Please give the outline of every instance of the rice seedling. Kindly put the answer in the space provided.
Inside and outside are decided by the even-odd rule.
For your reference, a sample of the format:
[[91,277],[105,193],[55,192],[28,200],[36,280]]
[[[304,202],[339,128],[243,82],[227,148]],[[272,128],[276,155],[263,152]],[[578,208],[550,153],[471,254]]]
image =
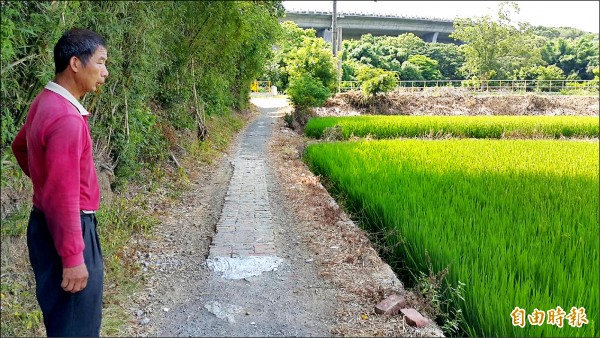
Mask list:
[[598,177],[599,171],[598,142],[546,140],[416,140],[412,139],[311,144],[307,149],[306,159],[312,170],[331,183],[334,195],[343,193],[349,212],[366,217],[365,227],[384,227],[394,234],[386,239],[394,250],[394,255],[414,274],[427,271],[429,258],[435,272],[448,268],[447,282],[450,287],[464,283],[461,299],[454,300],[465,316],[460,328],[467,334],[473,336],[594,336],[598,335],[599,274]]
[[343,137],[347,139],[352,136],[361,137],[370,136],[377,139],[407,137],[430,137],[449,136],[465,138],[545,138],[578,137],[597,138],[599,134],[599,117],[579,116],[373,116],[330,117],[312,118],[305,127],[305,135],[320,139],[326,129],[336,126],[341,126]]

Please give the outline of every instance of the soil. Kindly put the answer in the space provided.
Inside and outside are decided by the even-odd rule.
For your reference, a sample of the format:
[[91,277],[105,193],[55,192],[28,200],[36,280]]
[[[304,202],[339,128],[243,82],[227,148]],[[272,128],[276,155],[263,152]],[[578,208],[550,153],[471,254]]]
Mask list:
[[339,94],[327,101],[324,107],[314,109],[317,116],[333,116],[371,114],[394,115],[544,115],[548,116],[563,115],[599,116],[599,96],[574,96],[558,95],[512,94],[508,95],[479,93],[475,94],[457,88],[441,88],[428,88],[424,91],[418,92],[394,92],[384,95],[380,95],[370,100],[365,99],[360,92],[355,91]]
[[[375,314],[374,306],[390,294],[397,294],[406,298],[408,305],[429,317],[427,302],[405,289],[391,269],[378,255],[367,235],[341,209],[299,158],[308,140],[284,126],[283,115],[290,110],[285,99],[256,99],[252,100],[260,109],[260,114],[246,128],[223,156],[212,164],[198,169],[189,188],[173,205],[165,205],[162,219],[149,240],[131,239],[143,249],[137,253],[137,260],[144,268],[144,284],[142,290],[131,295],[128,311],[131,318],[123,335],[140,336],[437,336],[442,336],[441,330],[431,321],[426,328],[416,329],[406,324],[400,315],[391,316]],[[205,263],[233,170],[231,164],[241,143],[246,143],[258,121],[270,120],[271,134],[262,156],[267,164],[267,180],[270,210],[275,224],[275,243],[277,256],[284,259],[277,270],[238,280],[228,280],[209,270]]]

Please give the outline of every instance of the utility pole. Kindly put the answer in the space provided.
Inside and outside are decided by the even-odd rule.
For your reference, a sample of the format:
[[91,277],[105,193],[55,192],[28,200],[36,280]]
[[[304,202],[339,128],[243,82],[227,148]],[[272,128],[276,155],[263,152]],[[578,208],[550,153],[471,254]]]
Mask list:
[[333,0],[333,4],[332,23],[332,36],[333,56],[336,57],[337,55],[337,49],[338,51],[337,44],[337,39],[338,41],[337,32],[337,1]]
[[[333,0],[332,24],[332,42],[333,54],[334,58],[338,58],[338,51],[342,48],[340,48],[342,41],[341,36],[341,29],[337,27],[337,1]],[[337,92],[340,92],[341,68],[341,54],[337,62]]]

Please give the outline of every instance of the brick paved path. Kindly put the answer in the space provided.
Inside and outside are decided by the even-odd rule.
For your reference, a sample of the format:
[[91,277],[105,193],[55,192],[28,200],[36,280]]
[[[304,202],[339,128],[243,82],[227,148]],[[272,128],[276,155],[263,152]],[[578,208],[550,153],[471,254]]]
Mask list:
[[222,257],[275,256],[275,251],[273,227],[273,218],[269,209],[269,203],[266,178],[265,157],[267,143],[272,131],[273,116],[269,114],[262,114],[262,116],[252,123],[241,136],[239,149],[232,163],[234,169],[221,215],[216,227],[216,235],[210,248],[209,258]]
[[221,216],[216,226],[216,235],[210,248],[209,259],[217,256],[224,257],[233,257],[275,255],[272,215],[269,208],[264,160],[240,156],[233,161],[234,170],[223,208]]
[[[260,108],[261,116],[251,123],[239,137],[237,149],[229,158],[233,169],[209,254],[202,267],[210,271],[193,292],[185,295],[190,298],[181,303],[164,305],[171,310],[162,315],[166,318],[155,325],[159,328],[156,336],[227,337],[266,337],[277,336],[290,337],[329,336],[329,327],[332,322],[332,312],[336,301],[334,289],[320,279],[314,266],[307,260],[312,256],[299,245],[299,229],[284,211],[284,207],[277,198],[283,198],[278,189],[278,182],[271,182],[275,177],[269,162],[268,145],[275,123],[281,114],[276,107],[286,107],[285,100],[275,98],[252,100]],[[173,292],[189,292],[175,287]]]

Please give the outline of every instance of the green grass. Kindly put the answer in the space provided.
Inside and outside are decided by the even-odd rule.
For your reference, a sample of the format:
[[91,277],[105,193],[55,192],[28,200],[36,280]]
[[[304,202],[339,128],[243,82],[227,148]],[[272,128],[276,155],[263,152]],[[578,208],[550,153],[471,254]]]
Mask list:
[[[110,205],[102,205],[98,213],[99,224],[98,228],[103,254],[105,269],[105,284],[103,313],[102,334],[110,336],[122,334],[122,328],[129,315],[125,311],[129,296],[140,284],[140,267],[135,256],[136,247],[131,241],[132,236],[149,234],[152,228],[159,221],[150,215],[142,195],[131,199],[118,198]],[[45,333],[41,312],[35,298],[35,283],[27,256],[26,239],[25,234],[29,217],[29,210],[23,207],[6,219],[2,226],[2,240],[4,245],[9,241],[17,243],[11,257],[3,258],[1,291],[2,317],[2,336],[37,336]]]
[[599,117],[575,116],[352,116],[350,117],[330,117],[312,118],[305,127],[305,134],[310,137],[321,138],[326,128],[330,128],[337,125],[341,126],[343,138],[347,139],[352,136],[361,137],[369,136],[379,139],[404,137],[449,136],[469,138],[525,138],[538,137],[549,138],[572,137],[599,137]]
[[242,117],[238,114],[224,114],[223,116],[215,117],[208,117],[206,122],[209,133],[208,138],[206,142],[196,142],[191,145],[190,151],[193,157],[205,163],[210,163],[222,153],[228,146],[235,135],[244,127],[245,123]]
[[[306,159],[314,172],[325,177],[336,195],[342,195],[350,211],[366,220],[363,225],[371,230],[396,229],[397,234],[387,238],[389,246],[394,248],[394,256],[416,276],[421,272],[428,273],[429,258],[435,273],[449,267],[447,282],[455,288],[460,282],[467,284],[461,289],[465,300],[453,299],[465,317],[460,327],[470,336],[596,336],[598,332],[598,237],[598,182],[598,142],[545,140],[453,140],[394,140],[312,144],[307,149]],[[561,306],[568,314],[572,306],[585,308],[589,323],[580,328],[573,328],[565,321],[562,330],[551,325],[516,327],[511,324],[510,312],[517,306],[531,314],[535,308],[545,311]]]

